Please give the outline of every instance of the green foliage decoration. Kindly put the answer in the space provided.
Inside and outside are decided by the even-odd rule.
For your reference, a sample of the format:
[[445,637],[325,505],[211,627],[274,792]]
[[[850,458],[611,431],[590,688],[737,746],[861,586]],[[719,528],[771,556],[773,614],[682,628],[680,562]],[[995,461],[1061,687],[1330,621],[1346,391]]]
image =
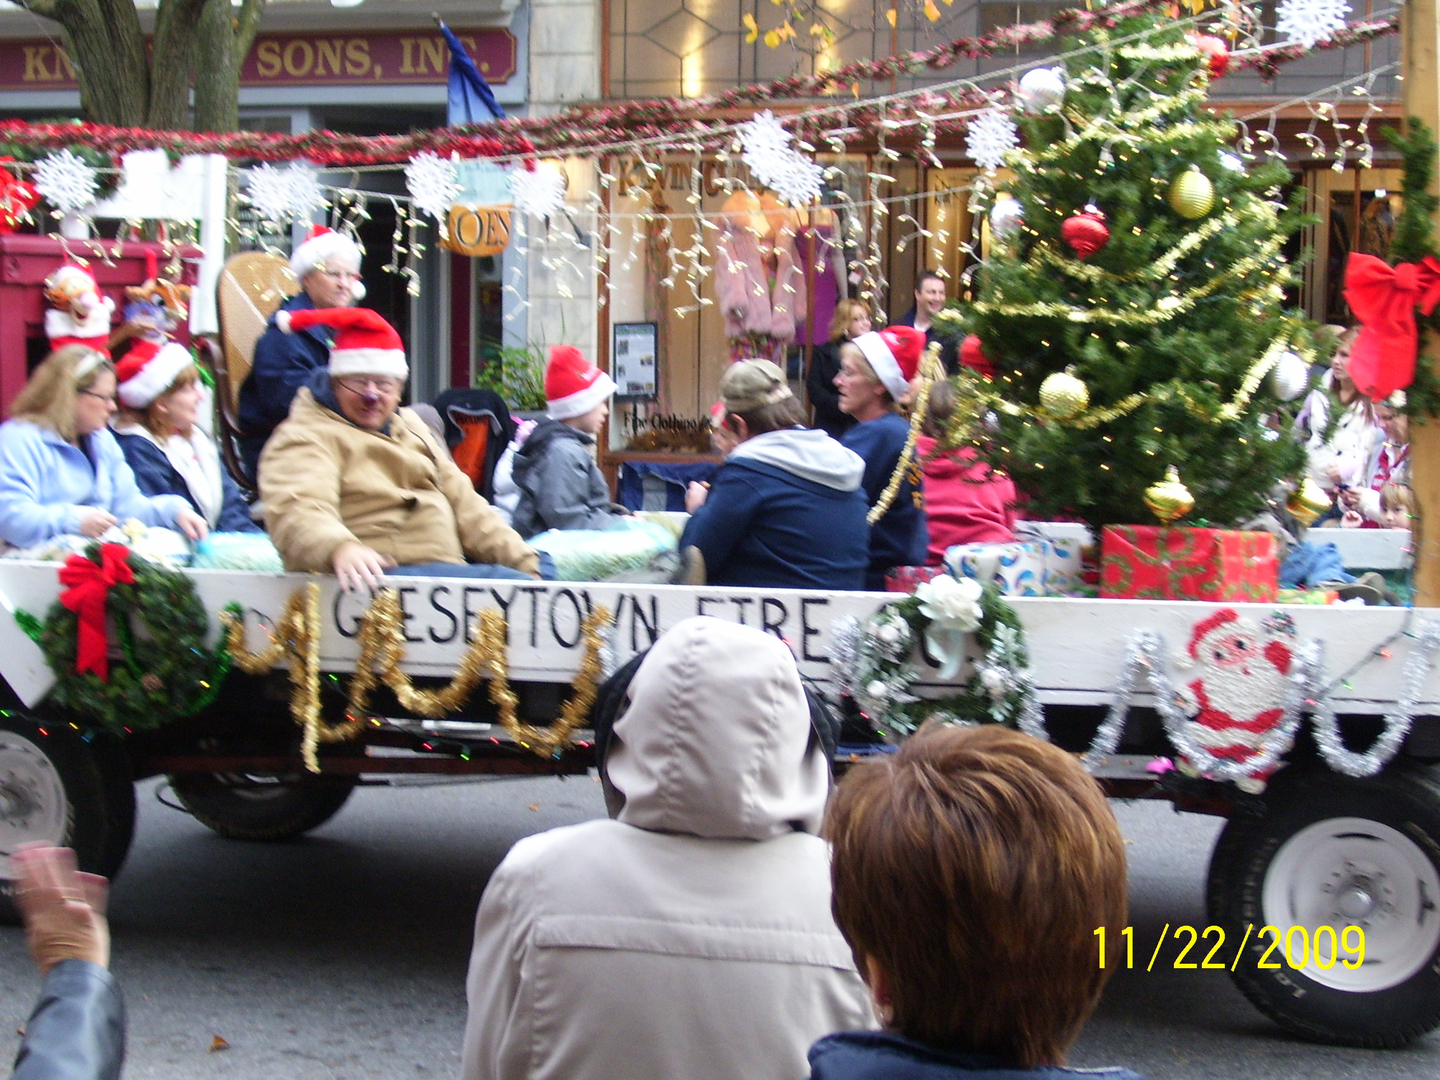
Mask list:
[[[1435,240],[1433,223],[1440,201],[1431,191],[1438,148],[1434,133],[1418,117],[1408,119],[1408,135],[1387,126],[1381,133],[1402,155],[1402,206],[1389,253],[1391,262],[1417,262],[1428,256],[1440,256]],[[1427,338],[1440,330],[1440,309],[1427,318],[1417,313],[1417,327],[1419,332],[1417,364],[1414,382],[1406,390],[1406,414],[1421,421],[1440,414],[1440,382],[1426,353]]]
[[[78,616],[56,599],[43,623],[24,610],[14,613],[18,624],[40,647],[57,680],[46,697],[47,704],[74,714],[115,735],[154,730],[203,710],[215,700],[232,663],[222,643],[216,652],[205,647],[210,621],[191,580],[184,573],[160,567],[132,553],[129,558],[135,581],[110,588],[106,607],[123,657],[110,665],[108,682],[102,682],[94,673],[75,671]],[[99,544],[88,547],[85,557],[98,562]]]
[[488,389],[500,395],[512,409],[532,411],[545,409],[544,376],[546,364],[546,355],[539,345],[505,346],[492,343],[485,350],[486,357],[484,365],[475,377],[475,388]]
[[[1284,347],[1313,358],[1308,326],[1300,314],[1284,310],[1284,290],[1295,282],[1283,245],[1306,221],[1298,200],[1281,200],[1289,172],[1278,161],[1249,167],[1230,149],[1237,128],[1207,113],[1208,62],[1175,22],[1147,13],[1077,39],[1066,53],[1066,95],[1059,109],[1015,117],[1024,143],[1006,161],[1016,176],[1000,185],[1023,207],[1023,226],[1006,238],[996,236],[978,274],[979,300],[960,315],[960,330],[977,334],[995,364],[996,426],[985,451],[1028,494],[1033,517],[1075,515],[1093,525],[1152,522],[1142,495],[1173,464],[1197,501],[1191,519],[1233,525],[1259,512],[1275,483],[1299,474],[1305,451],[1289,430],[1293,413],[1269,393],[1265,368]],[[1039,399],[1045,378],[1068,369],[1089,389],[1089,408],[1065,419],[1045,413]],[[1061,238],[1064,222],[1091,204],[1104,212],[1109,243],[1082,261]],[[1214,207],[1195,220],[1182,217],[1168,203],[1171,184],[1194,166],[1214,185]],[[1139,42],[1111,44],[1143,32]]]

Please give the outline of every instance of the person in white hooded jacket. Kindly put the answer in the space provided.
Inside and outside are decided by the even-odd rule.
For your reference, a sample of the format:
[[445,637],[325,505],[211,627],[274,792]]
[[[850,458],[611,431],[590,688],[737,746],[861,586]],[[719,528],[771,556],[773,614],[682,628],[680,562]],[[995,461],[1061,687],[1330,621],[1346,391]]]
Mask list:
[[861,488],[866,465],[862,457],[821,431],[803,427],[803,411],[779,368],[767,360],[745,360],[731,365],[722,377],[723,428],[739,441],[708,487],[692,482],[687,492],[687,508],[692,514],[679,543],[681,550],[697,547],[704,559],[708,585],[849,590],[863,590],[869,558],[870,533],[867,498]]
[[677,623],[645,656],[629,685],[629,701],[613,728],[602,768],[614,817],[556,829],[518,841],[492,876],[479,905],[467,987],[469,1007],[461,1073],[464,1080],[788,1080],[805,1075],[807,1046],[836,1029],[876,1026],[867,993],[831,914],[828,845],[817,835],[830,786],[825,749],[812,732],[809,710],[794,658],[780,639],[708,616]]

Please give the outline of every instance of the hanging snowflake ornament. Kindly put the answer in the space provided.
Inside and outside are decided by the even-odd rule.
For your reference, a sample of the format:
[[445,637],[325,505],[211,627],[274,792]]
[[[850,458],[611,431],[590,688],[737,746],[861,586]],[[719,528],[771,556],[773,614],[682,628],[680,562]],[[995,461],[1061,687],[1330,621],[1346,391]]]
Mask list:
[[761,184],[772,190],[783,203],[792,206],[804,206],[816,200],[822,195],[823,168],[792,145],[792,136],[768,109],[739,126],[742,160]]
[[1336,31],[1346,26],[1350,7],[1346,0],[1281,0],[1276,12],[1276,34],[1296,42],[1308,49],[1320,42],[1329,40]]
[[314,211],[328,204],[314,169],[293,163],[282,170],[268,164],[261,164],[250,171],[246,197],[260,218],[280,224],[292,220],[309,221]]
[[547,220],[564,207],[567,181],[565,170],[543,163],[533,168],[517,168],[511,176],[511,187],[513,208],[516,212]]
[[43,158],[36,165],[33,178],[35,190],[62,215],[76,211],[93,202],[98,186],[97,171],[68,149],[62,149]]
[[411,158],[405,169],[406,185],[416,208],[434,218],[440,227],[443,236],[446,231],[446,221],[455,198],[461,190],[457,166],[453,160],[440,157],[432,152],[426,151]]
[[1007,111],[997,106],[992,106],[973,118],[967,126],[966,142],[967,152],[977,165],[989,173],[1004,166],[1006,154],[1017,147],[1019,143],[1018,129]]

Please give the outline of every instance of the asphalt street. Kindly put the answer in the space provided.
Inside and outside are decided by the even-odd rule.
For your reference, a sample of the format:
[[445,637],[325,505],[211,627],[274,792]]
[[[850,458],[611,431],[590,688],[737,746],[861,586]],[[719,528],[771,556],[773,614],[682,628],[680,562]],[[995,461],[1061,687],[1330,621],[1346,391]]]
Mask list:
[[[226,842],[157,800],[158,780],[142,784],[136,844],[112,894],[115,970],[124,987],[130,1016],[129,1080],[326,1080],[455,1076],[465,1015],[464,977],[474,911],[487,874],[520,835],[603,814],[598,783],[589,778],[436,783],[360,789],[337,818],[299,842],[272,845]],[[1440,1076],[1440,1033],[1400,1052],[1357,1051],[1299,1043],[1285,1036],[1246,1002],[1222,972],[1141,970],[1119,973],[1071,1058],[1075,1065],[1123,1064],[1153,1078],[1416,1078]],[[1116,804],[1131,856],[1131,919],[1138,943],[1155,941],[1164,923],[1203,925],[1203,872],[1218,820],[1173,813],[1166,804]],[[12,1053],[39,985],[18,929],[0,931],[0,1055]]]

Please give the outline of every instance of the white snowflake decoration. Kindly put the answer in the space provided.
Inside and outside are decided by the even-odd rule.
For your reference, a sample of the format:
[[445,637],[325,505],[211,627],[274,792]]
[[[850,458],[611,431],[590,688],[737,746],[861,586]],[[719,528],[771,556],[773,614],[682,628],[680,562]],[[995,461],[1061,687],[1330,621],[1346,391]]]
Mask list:
[[1016,126],[1007,111],[997,106],[992,106],[981,113],[968,123],[966,138],[967,153],[980,167],[988,172],[993,172],[1004,165],[1006,154],[1019,145],[1019,135]]
[[541,219],[548,219],[562,209],[565,203],[566,175],[561,169],[542,166],[533,169],[517,168],[511,176],[512,207],[517,213],[526,214]]
[[783,203],[793,206],[807,205],[822,195],[823,168],[791,145],[792,136],[768,109],[740,126],[738,132],[741,141],[743,161],[760,183],[774,191]]
[[1276,33],[1309,49],[1317,43],[1329,40],[1337,30],[1346,26],[1350,7],[1346,0],[1282,0],[1277,8],[1276,23]]
[[264,220],[281,223],[291,220],[308,221],[315,210],[328,205],[315,170],[293,163],[282,170],[267,164],[262,164],[250,171],[247,198],[254,209]]
[[94,199],[98,185],[96,171],[68,149],[63,149],[45,157],[37,163],[33,178],[34,186],[44,199],[63,214],[73,212],[91,203]]
[[426,151],[411,158],[405,169],[406,185],[416,208],[436,219],[443,231],[452,204],[461,187],[458,177],[458,168],[453,160],[440,157],[432,152]]

